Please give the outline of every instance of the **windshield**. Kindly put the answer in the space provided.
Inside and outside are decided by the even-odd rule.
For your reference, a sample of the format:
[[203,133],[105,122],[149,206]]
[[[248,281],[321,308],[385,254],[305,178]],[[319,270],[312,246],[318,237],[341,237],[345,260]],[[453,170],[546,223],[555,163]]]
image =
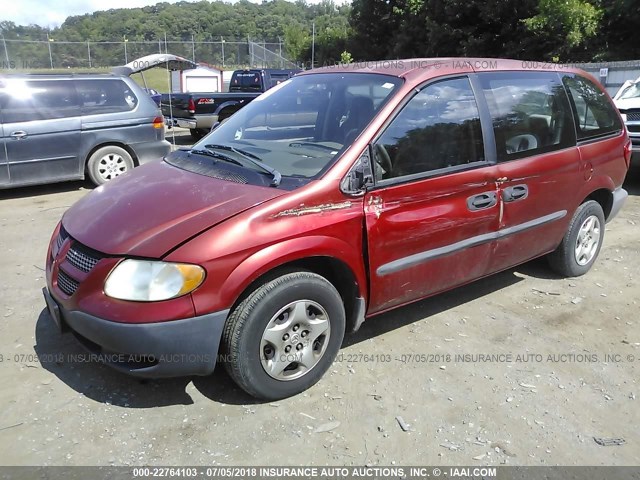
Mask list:
[[254,100],[193,146],[194,150],[211,149],[211,145],[231,147],[257,159],[286,176],[308,178],[316,176],[345,150],[369,123],[402,82],[399,78],[385,75],[352,73],[329,73],[294,77],[280,84]]
[[621,93],[621,94],[618,99],[620,100],[622,99],[639,98],[640,96],[640,83],[634,83],[630,85]]

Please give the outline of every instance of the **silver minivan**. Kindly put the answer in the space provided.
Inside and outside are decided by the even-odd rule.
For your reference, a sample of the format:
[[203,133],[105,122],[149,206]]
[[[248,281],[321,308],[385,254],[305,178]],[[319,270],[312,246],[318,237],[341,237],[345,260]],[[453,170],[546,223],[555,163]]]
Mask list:
[[117,75],[75,74],[71,75],[0,75],[0,188],[13,187],[89,178],[98,186],[136,166],[155,159],[162,159],[170,150],[170,144],[164,139],[164,120],[156,104],[131,78]]

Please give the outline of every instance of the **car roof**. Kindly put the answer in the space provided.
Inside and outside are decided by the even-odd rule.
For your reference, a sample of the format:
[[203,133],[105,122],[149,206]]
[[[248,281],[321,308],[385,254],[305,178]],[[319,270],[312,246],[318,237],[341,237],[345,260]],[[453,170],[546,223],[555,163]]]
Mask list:
[[10,73],[8,74],[0,74],[0,78],[33,79],[58,80],[63,79],[119,79],[126,78],[124,76],[108,73],[64,73],[60,74],[44,73]]
[[431,76],[438,76],[438,74],[450,74],[453,69],[461,73],[489,71],[546,71],[586,74],[582,70],[563,64],[546,62],[491,58],[449,57],[433,57],[431,58],[416,58],[359,62],[347,64],[341,63],[304,71],[298,75],[306,75],[314,73],[368,73],[389,75],[408,79],[416,77],[424,77],[427,71],[432,72]]

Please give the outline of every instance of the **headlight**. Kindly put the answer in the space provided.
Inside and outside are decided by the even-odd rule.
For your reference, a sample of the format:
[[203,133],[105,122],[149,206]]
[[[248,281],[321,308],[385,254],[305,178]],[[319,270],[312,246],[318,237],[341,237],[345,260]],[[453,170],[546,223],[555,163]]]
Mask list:
[[205,277],[205,272],[203,268],[196,265],[127,259],[119,263],[109,275],[105,283],[105,294],[114,298],[135,301],[160,301],[182,296],[194,290],[201,284]]

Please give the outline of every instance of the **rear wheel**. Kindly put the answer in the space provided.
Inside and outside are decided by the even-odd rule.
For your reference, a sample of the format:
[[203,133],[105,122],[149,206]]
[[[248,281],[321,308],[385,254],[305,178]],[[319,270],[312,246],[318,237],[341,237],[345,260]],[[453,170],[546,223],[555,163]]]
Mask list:
[[87,168],[90,179],[95,185],[99,186],[112,179],[125,173],[134,168],[133,158],[125,149],[114,145],[110,145],[99,148],[90,157],[87,164]]
[[345,329],[345,315],[343,302],[335,287],[323,277],[309,272],[295,272],[278,277],[258,287],[234,310],[227,321],[222,341],[227,370],[236,383],[248,393],[262,399],[280,399],[302,392],[316,383],[331,365],[341,345]]
[[572,219],[566,234],[558,248],[547,257],[552,269],[561,275],[571,277],[583,275],[592,267],[599,253],[603,241],[605,221],[602,207],[595,201],[590,200],[582,204],[576,211]]

